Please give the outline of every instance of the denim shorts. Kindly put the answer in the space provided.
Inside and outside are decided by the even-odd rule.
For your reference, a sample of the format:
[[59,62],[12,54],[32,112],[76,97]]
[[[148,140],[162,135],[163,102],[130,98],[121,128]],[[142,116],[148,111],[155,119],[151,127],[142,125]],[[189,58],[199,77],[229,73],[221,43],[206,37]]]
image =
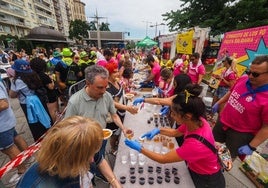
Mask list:
[[219,98],[221,98],[229,91],[229,87],[227,87],[219,86],[216,91],[215,96]]
[[0,133],[0,150],[6,149],[10,147],[14,144],[14,139],[18,134],[15,129],[16,128],[12,128],[8,130]]

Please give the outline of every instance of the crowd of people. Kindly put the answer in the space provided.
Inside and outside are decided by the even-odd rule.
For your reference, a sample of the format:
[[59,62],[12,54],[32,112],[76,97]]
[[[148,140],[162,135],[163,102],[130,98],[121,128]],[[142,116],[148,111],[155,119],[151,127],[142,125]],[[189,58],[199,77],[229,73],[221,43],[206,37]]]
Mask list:
[[[17,187],[44,185],[48,183],[56,187],[67,184],[72,184],[76,187],[86,187],[94,185],[94,177],[102,179],[116,188],[121,186],[111,167],[105,158],[105,152],[107,140],[103,139],[102,129],[106,128],[111,129],[113,133],[110,139],[111,150],[110,154],[117,155],[119,138],[122,133],[126,138],[127,127],[123,124],[126,111],[132,114],[138,113],[137,104],[144,102],[153,104],[162,105],[160,113],[167,116],[174,122],[174,126],[167,128],[157,128],[143,135],[149,140],[158,134],[176,138],[180,147],[174,149],[165,154],[157,154],[142,147],[142,143],[132,140],[126,139],[125,144],[129,147],[160,163],[166,163],[186,161],[191,176],[196,187],[225,187],[225,181],[216,155],[200,141],[186,137],[192,134],[196,134],[207,139],[213,146],[215,141],[225,142],[231,153],[233,160],[239,155],[251,155],[256,148],[268,138],[268,115],[268,56],[259,56],[254,60],[246,73],[239,78],[233,66],[234,62],[230,57],[225,57],[222,62],[225,69],[218,77],[220,84],[215,94],[212,112],[219,113],[217,125],[212,129],[205,117],[206,107],[199,95],[202,90],[201,83],[206,71],[198,53],[194,53],[190,55],[179,54],[167,64],[152,51],[147,52],[143,51],[137,52],[123,49],[107,49],[99,50],[94,47],[83,49],[73,49],[69,48],[55,49],[48,54],[44,49],[35,49],[30,57],[22,50],[19,54],[11,52],[5,56],[12,66],[7,71],[11,84],[8,92],[0,81],[0,116],[4,124],[0,130],[0,150],[12,159],[27,147],[26,141],[15,131],[16,120],[11,108],[8,98],[17,98],[24,113],[34,140],[37,141],[46,134],[37,155],[37,162],[25,173],[26,169],[23,163],[18,168],[18,179],[23,175]],[[156,88],[158,98],[136,98],[133,102],[133,107],[127,104],[126,93],[134,93],[138,87],[151,87]],[[81,80],[85,80],[85,87],[69,97],[69,88]],[[142,72],[146,72],[146,79],[139,82],[138,86],[134,82],[133,75]],[[66,109],[63,120],[56,124],[58,115],[62,109]],[[30,180],[31,176],[36,176],[35,180]]]

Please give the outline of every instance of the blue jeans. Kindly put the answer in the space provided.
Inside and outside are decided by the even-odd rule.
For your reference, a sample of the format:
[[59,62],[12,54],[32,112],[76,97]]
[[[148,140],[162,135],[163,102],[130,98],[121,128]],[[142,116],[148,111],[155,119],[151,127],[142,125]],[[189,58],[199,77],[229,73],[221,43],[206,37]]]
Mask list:
[[107,140],[104,140],[102,144],[101,148],[94,156],[94,162],[90,164],[90,172],[95,175],[97,175],[97,176],[101,174],[101,173],[98,168],[99,163],[100,163],[105,156],[105,149],[107,144]]

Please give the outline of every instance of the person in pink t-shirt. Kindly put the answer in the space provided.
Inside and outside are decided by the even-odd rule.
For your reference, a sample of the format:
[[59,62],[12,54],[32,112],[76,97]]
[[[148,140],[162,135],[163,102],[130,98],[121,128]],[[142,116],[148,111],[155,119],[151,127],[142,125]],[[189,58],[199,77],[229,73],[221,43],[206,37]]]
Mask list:
[[143,82],[147,83],[151,81],[153,81],[156,87],[157,86],[159,85],[160,74],[161,68],[158,62],[157,63],[152,55],[148,55],[146,59],[145,60],[146,64],[147,62],[148,64],[151,68],[151,72],[147,79]]
[[189,65],[188,66],[188,73],[187,73],[191,78],[193,84],[199,84],[201,83],[204,76],[206,72],[205,68],[201,61],[199,53],[193,53],[191,56]]
[[202,188],[206,187],[209,188],[225,188],[225,179],[222,173],[220,165],[216,154],[209,149],[205,144],[194,138],[186,138],[187,135],[196,134],[203,137],[213,145],[215,141],[209,124],[203,117],[205,113],[205,105],[202,101],[202,99],[198,97],[202,90],[202,86],[190,84],[185,87],[185,92],[179,94],[173,99],[171,107],[171,115],[177,123],[182,125],[178,129],[168,128],[160,127],[162,128],[156,128],[149,132],[145,133],[141,138],[145,137],[150,140],[155,136],[159,134],[171,137],[177,137],[184,135],[185,139],[181,147],[172,149],[165,154],[156,153],[143,147],[138,141],[126,139],[125,144],[129,147],[143,154],[149,158],[160,163],[171,163],[175,162],[186,161],[192,179],[196,188]]
[[[220,80],[220,82],[218,88],[217,88],[213,98],[213,103],[211,104],[214,104],[221,98],[225,95],[234,84],[236,81],[237,75],[236,77],[236,72],[232,69],[233,59],[229,58],[231,57],[226,57],[222,62],[225,68],[221,75],[214,75],[214,77]],[[220,106],[219,110],[220,112],[223,108],[224,104],[223,102]]]
[[247,73],[249,75],[244,75],[239,78],[236,83],[218,102],[213,105],[212,110],[213,113],[217,112],[219,105],[226,102],[225,106],[220,114],[220,118],[213,129],[213,133],[217,142],[225,142],[231,153],[233,160],[238,156],[251,155],[256,148],[258,146],[266,140],[268,139],[268,55],[264,56],[259,56],[254,59]]
[[162,97],[164,97],[164,98],[172,96],[174,93],[174,77],[171,69],[167,68],[163,68],[160,73],[161,77],[160,76],[159,87],[162,91],[161,94],[162,92]]

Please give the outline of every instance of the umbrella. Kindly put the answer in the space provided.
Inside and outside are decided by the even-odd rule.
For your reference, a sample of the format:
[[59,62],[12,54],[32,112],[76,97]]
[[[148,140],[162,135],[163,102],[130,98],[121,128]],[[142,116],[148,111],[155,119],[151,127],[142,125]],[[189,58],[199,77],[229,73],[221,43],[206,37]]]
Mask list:
[[137,47],[148,47],[149,48],[155,45],[157,45],[157,42],[156,42],[148,37],[147,35],[143,40],[137,43]]

